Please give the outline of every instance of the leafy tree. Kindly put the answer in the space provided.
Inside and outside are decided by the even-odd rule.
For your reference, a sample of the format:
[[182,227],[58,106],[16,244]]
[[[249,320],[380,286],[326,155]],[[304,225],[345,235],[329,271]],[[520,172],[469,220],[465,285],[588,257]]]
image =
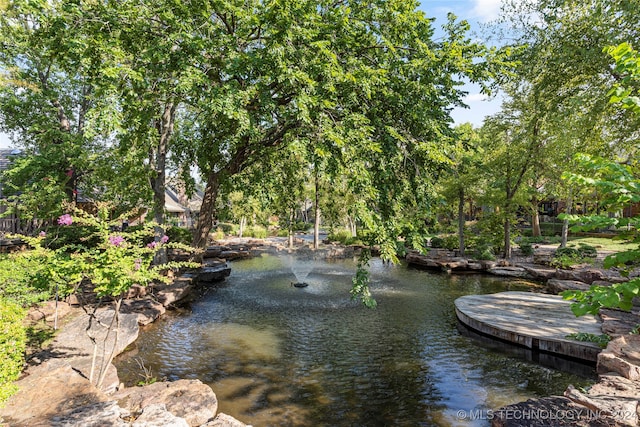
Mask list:
[[[637,164],[623,164],[599,158],[582,155],[578,158],[589,173],[585,175],[567,173],[563,176],[568,180],[577,182],[583,185],[590,185],[598,188],[600,193],[607,195],[603,202],[603,209],[612,212],[620,210],[623,206],[633,203],[640,203],[640,181],[637,176]],[[575,300],[571,310],[578,316],[589,313],[597,314],[601,307],[619,308],[629,311],[632,307],[632,300],[640,294],[640,278],[633,278],[626,282],[605,286],[594,285],[586,292],[572,291],[567,291],[562,294],[565,299]],[[614,216],[604,215],[578,216],[567,216],[567,220],[581,224],[573,227],[574,231],[582,231],[607,227],[626,227],[629,231],[622,236],[636,243],[640,243],[640,235],[637,231],[640,224],[640,218],[619,218]],[[607,256],[604,262],[604,268],[618,267],[626,277],[632,269],[640,264],[640,249],[633,249]]]
[[635,113],[640,113],[640,99],[638,95],[640,76],[640,56],[632,47],[629,43],[625,42],[615,46],[609,46],[604,49],[615,61],[615,65],[614,72],[618,75],[620,79],[609,93],[611,102],[616,103],[621,102],[623,107],[630,110]]
[[[515,56],[523,65],[516,73],[515,79],[537,96],[530,97],[528,102],[533,102],[539,126],[539,134],[544,137],[544,148],[536,158],[536,181],[548,188],[554,188],[556,197],[565,197],[569,213],[577,195],[560,180],[557,171],[575,169],[574,154],[580,152],[606,156],[617,150],[632,152],[636,149],[628,143],[628,135],[637,133],[639,118],[612,107],[607,101],[605,95],[614,83],[621,80],[620,70],[610,67],[602,51],[604,47],[637,38],[638,9],[626,0],[591,0],[583,2],[560,0],[538,0],[528,2],[511,2],[505,4],[500,25],[508,24],[516,35],[516,44],[526,48],[514,50]],[[568,224],[564,224],[562,245],[566,244]]]
[[[619,211],[625,205],[640,203],[640,179],[638,179],[638,163],[634,160],[613,161],[587,155],[579,155],[578,160],[586,169],[587,174],[565,173],[563,177],[569,181],[598,188],[600,193],[605,195],[603,202],[603,208],[611,212]],[[563,293],[563,298],[574,300],[572,311],[578,316],[589,313],[597,314],[602,307],[619,308],[629,311],[632,307],[634,298],[640,295],[640,278],[635,277],[626,282],[609,286],[592,285],[588,291],[567,291]],[[637,88],[640,81],[639,65],[637,53],[627,44],[622,44],[617,47],[608,47],[607,51],[616,62],[616,70],[623,72],[622,83],[616,84],[609,94],[611,103],[621,103],[623,107],[637,113],[637,101],[633,95],[633,88]],[[620,218],[613,216],[594,215],[590,216],[567,216],[568,221],[581,222],[573,229],[580,230],[587,230],[604,227],[626,227],[627,232],[622,236],[636,243],[640,243],[640,234],[638,230],[640,218]],[[629,271],[640,264],[640,249],[632,249],[607,256],[604,262],[604,268],[618,267],[625,276],[629,275]]]
[[456,127],[455,143],[447,150],[451,163],[449,170],[450,174],[442,184],[444,194],[447,199],[455,201],[457,205],[458,239],[458,245],[461,256],[465,255],[465,239],[464,235],[465,221],[465,204],[474,191],[478,191],[478,187],[479,167],[481,162],[480,157],[483,153],[480,136],[470,123],[466,123]]

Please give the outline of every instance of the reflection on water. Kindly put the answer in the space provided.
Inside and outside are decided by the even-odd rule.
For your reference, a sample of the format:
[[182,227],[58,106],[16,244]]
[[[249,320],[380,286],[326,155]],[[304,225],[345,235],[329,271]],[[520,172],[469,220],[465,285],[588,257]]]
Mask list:
[[[221,411],[255,426],[485,426],[488,420],[458,420],[457,412],[490,409],[536,396],[562,393],[568,384],[583,386],[593,380],[593,368],[561,359],[564,372],[549,366],[545,357],[493,341],[486,343],[459,331],[453,305],[454,299],[462,295],[526,289],[526,284],[476,275],[448,276],[397,266],[387,266],[375,259],[371,266],[372,292],[378,303],[377,310],[366,309],[348,297],[355,266],[351,261],[330,262],[298,259],[297,263],[314,263],[292,268],[291,259],[266,256],[234,263],[231,275],[223,286],[210,292],[193,305],[190,313],[167,317],[146,329],[137,342],[137,350],[116,362],[124,382],[135,383],[140,379],[135,357],[141,357],[156,377],[170,379],[197,378],[211,385],[218,397]],[[294,271],[306,273],[307,288],[291,287],[296,278]]]

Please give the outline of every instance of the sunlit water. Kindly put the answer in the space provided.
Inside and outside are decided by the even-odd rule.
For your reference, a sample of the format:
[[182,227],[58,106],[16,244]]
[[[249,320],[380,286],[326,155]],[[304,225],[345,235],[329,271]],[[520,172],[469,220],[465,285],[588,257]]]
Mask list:
[[136,343],[136,348],[116,361],[121,378],[130,385],[140,380],[140,360],[158,379],[198,378],[212,387],[219,400],[219,410],[257,427],[264,426],[481,426],[490,424],[486,419],[469,420],[469,416],[532,397],[563,393],[568,384],[579,386],[593,382],[593,368],[572,362],[560,361],[563,370],[546,367],[547,357],[495,342],[474,338],[459,329],[453,306],[454,299],[463,295],[527,289],[526,284],[477,275],[443,275],[399,266],[388,266],[375,259],[371,265],[372,292],[379,304],[376,310],[367,309],[350,300],[349,291],[355,268],[353,261],[330,262],[306,260],[293,269],[305,273],[308,287],[300,289],[290,285],[299,278],[294,275],[290,258],[264,255],[258,258],[232,263],[232,275],[218,288],[211,290],[191,306],[191,311],[166,317],[147,328]]

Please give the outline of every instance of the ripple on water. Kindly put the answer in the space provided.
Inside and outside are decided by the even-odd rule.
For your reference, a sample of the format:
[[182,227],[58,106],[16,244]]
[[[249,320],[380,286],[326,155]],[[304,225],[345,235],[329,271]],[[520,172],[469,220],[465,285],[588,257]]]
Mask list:
[[[457,411],[492,408],[537,396],[561,393],[569,382],[577,386],[588,384],[590,379],[562,372],[531,362],[522,350],[507,354],[502,343],[493,347],[458,332],[453,306],[453,299],[465,294],[498,292],[516,286],[512,282],[477,276],[452,276],[433,274],[400,266],[387,266],[374,259],[371,269],[371,290],[378,303],[378,309],[368,310],[350,299],[349,291],[356,264],[350,261],[338,262],[305,261],[307,288],[298,289],[291,286],[296,277],[291,265],[277,257],[266,256],[234,263],[232,273],[225,283],[193,304],[191,314],[168,319],[150,327],[138,340],[136,357],[141,357],[157,376],[171,378],[198,378],[211,385],[219,398],[220,410],[248,423],[263,426],[375,426],[379,425],[476,426],[480,421],[457,420]],[[135,364],[124,359],[118,361],[118,370],[130,363],[128,374],[123,370],[123,380],[140,380]]]

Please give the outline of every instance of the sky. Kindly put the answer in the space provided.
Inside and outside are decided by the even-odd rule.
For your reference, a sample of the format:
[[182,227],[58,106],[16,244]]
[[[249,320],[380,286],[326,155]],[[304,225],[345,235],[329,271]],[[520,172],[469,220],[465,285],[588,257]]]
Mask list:
[[[434,23],[436,28],[440,28],[447,20],[447,14],[452,11],[458,18],[467,20],[470,24],[472,33],[480,34],[481,24],[485,24],[498,18],[502,0],[421,0],[420,9],[425,12],[425,16],[437,18]],[[480,88],[476,85],[467,84],[463,89],[469,93],[462,99],[469,108],[455,108],[452,112],[452,117],[456,124],[470,122],[476,127],[480,127],[485,117],[500,111],[501,101],[499,97],[490,98],[480,93]]]
[[[479,31],[481,24],[496,19],[500,10],[501,0],[421,0],[420,9],[424,11],[426,16],[436,18],[434,25],[439,29],[446,21],[447,12],[452,12],[460,19],[466,19],[472,27],[472,31]],[[464,99],[465,104],[469,106],[469,109],[456,108],[452,111],[452,116],[456,124],[470,122],[476,127],[480,127],[485,116],[498,112],[500,108],[500,99],[488,99],[480,93],[478,86],[467,85],[463,88],[469,93]],[[12,146],[8,135],[0,133],[0,148],[6,148]]]

